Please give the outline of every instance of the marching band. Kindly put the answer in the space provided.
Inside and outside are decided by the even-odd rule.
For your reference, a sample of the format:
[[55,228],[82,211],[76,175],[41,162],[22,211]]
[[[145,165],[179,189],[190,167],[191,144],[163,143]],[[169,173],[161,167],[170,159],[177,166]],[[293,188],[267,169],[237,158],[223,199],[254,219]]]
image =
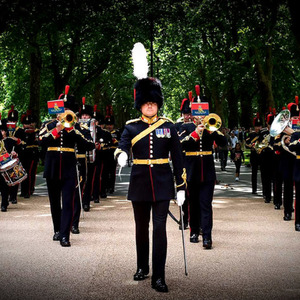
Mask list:
[[[141,112],[141,117],[127,122],[123,131],[116,129],[111,105],[107,107],[105,119],[96,107],[86,104],[84,97],[79,108],[73,96],[68,94],[69,86],[58,100],[63,100],[63,108],[53,120],[45,121],[38,130],[36,118],[29,110],[20,117],[22,127],[18,127],[18,111],[12,106],[7,115],[7,119],[0,119],[0,171],[1,211],[6,213],[9,202],[16,204],[20,184],[20,197],[30,198],[34,192],[37,169],[40,159],[44,166],[44,177],[47,183],[53,227],[53,241],[59,241],[62,247],[70,247],[70,233],[79,234],[80,213],[89,212],[91,200],[98,204],[100,199],[114,193],[117,161],[121,167],[127,164],[129,156],[133,153],[133,164],[129,188],[128,197],[132,202],[136,227],[137,259],[137,269],[133,280],[144,280],[149,272],[149,232],[150,210],[153,209],[153,228],[152,287],[159,292],[168,292],[164,270],[167,250],[166,229],[166,221],[170,200],[176,198],[182,214],[183,226],[179,226],[180,230],[190,229],[190,243],[198,243],[201,234],[204,249],[212,249],[212,232],[213,222],[212,203],[216,178],[213,153],[214,147],[219,146],[225,149],[227,161],[228,149],[228,140],[224,135],[220,117],[209,113],[208,103],[201,101],[199,85],[195,87],[197,97],[192,98],[192,92],[182,102],[180,109],[183,117],[174,124],[172,120],[156,115],[163,102],[161,85],[158,79],[145,76],[139,78],[135,86],[135,108]],[[253,121],[254,130],[246,137],[245,145],[250,152],[252,194],[257,194],[257,176],[260,169],[264,201],[269,204],[273,200],[275,210],[284,207],[283,221],[290,221],[294,212],[295,230],[300,232],[300,209],[295,209],[300,200],[300,121],[298,96],[295,101],[291,103],[277,115],[275,110],[266,114],[265,121],[257,114]],[[171,154],[173,169],[169,167],[169,154]],[[225,171],[226,163],[221,162],[222,171]],[[240,178],[238,169],[235,178]],[[177,193],[175,198],[175,185]]]

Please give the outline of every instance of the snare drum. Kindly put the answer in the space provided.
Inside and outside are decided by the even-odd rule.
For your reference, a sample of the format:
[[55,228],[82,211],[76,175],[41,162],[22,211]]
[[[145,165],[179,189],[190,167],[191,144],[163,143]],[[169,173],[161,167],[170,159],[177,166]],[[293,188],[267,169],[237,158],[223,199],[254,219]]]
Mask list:
[[13,186],[20,183],[26,179],[27,178],[27,174],[21,163],[18,158],[17,158],[10,160],[1,166],[0,168],[0,172],[3,177],[4,177],[5,181],[8,186]]

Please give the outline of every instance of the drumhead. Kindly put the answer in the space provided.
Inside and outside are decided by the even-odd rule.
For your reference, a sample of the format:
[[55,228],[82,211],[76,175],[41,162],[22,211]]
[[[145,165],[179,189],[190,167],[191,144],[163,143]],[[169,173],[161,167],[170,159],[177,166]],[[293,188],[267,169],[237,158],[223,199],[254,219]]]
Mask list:
[[11,168],[18,163],[19,159],[17,158],[15,158],[11,160],[6,163],[0,167],[0,172],[6,171],[7,170]]

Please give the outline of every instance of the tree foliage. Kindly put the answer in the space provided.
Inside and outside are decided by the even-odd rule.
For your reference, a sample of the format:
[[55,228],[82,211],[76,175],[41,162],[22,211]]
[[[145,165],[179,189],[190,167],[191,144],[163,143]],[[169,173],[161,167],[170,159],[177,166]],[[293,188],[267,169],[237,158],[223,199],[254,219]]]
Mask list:
[[173,119],[178,119],[181,100],[188,97],[188,91],[194,91],[195,84],[200,84],[202,99],[207,99],[210,105],[210,110],[220,115],[225,124],[231,127],[239,125],[247,127],[251,126],[253,114],[257,112],[264,114],[272,106],[278,110],[293,100],[299,89],[300,66],[299,61],[299,34],[296,29],[299,21],[295,13],[295,2],[291,0],[256,0],[164,1],[160,0],[152,1],[119,1],[109,0],[99,1],[59,0],[37,1],[10,1],[0,0],[0,72],[1,76],[0,89],[1,105],[0,110],[5,115],[13,103],[21,113],[30,108],[43,119],[47,117],[46,100],[56,99],[68,83],[71,87],[70,92],[76,96],[78,103],[84,95],[88,103],[95,104],[105,114],[105,106],[112,103],[118,125],[122,126],[126,120],[136,116],[137,112],[133,108],[133,86],[135,79],[132,74],[131,50],[135,42],[142,42],[149,51],[149,62],[153,76],[161,78],[165,99],[163,113]]

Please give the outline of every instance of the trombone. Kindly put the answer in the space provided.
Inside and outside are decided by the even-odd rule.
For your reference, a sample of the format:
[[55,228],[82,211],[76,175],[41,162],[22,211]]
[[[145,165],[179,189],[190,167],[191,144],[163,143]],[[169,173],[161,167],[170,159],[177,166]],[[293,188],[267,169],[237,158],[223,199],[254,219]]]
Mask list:
[[76,122],[77,118],[76,114],[72,111],[70,110],[66,110],[65,112],[59,115],[57,119],[61,124],[63,129],[64,128],[70,128],[74,126]]
[[[211,131],[211,132],[216,131],[221,127],[222,123],[220,116],[214,113],[210,113],[209,115],[205,116],[200,124],[198,124],[198,125],[202,124],[206,130]],[[200,136],[202,136],[203,132],[204,131],[201,131]],[[197,120],[199,120],[198,117]]]

